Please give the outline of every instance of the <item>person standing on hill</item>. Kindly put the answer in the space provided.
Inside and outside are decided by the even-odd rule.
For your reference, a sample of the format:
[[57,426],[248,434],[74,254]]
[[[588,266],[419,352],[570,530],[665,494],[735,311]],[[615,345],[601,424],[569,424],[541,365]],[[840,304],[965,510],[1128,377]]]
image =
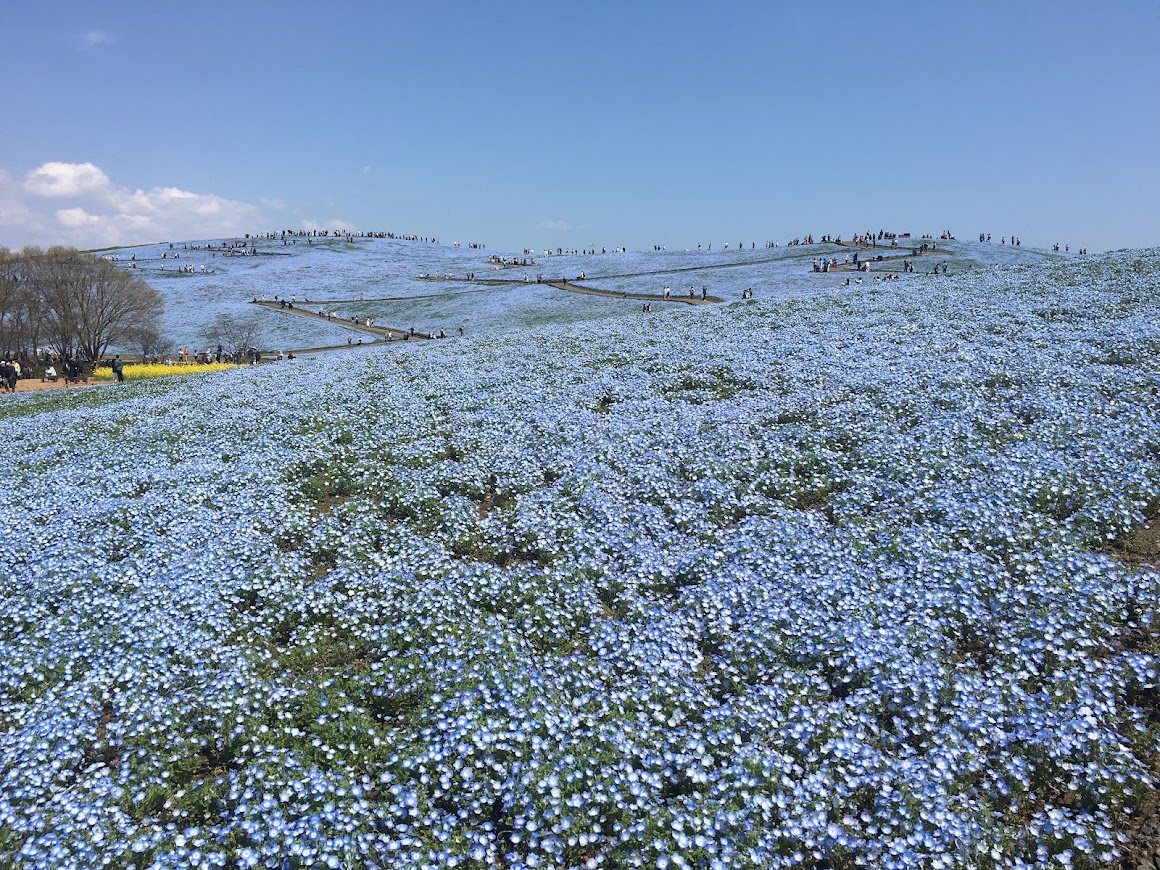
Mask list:
[[111,365],[114,376],[117,383],[124,383],[123,368],[124,364],[119,355],[116,355]]

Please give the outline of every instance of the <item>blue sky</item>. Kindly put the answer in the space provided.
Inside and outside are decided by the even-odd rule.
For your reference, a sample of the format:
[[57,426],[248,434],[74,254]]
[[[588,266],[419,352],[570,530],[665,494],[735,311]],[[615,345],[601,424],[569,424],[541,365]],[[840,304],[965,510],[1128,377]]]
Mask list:
[[275,229],[339,227],[412,233],[506,250],[567,246],[690,247],[877,229],[1020,237],[1026,245],[1068,244],[1095,250],[1159,245],[1160,51],[1160,2],[997,2],[923,3],[446,2],[45,2],[1,6],[0,245],[69,243],[84,247],[217,237]]

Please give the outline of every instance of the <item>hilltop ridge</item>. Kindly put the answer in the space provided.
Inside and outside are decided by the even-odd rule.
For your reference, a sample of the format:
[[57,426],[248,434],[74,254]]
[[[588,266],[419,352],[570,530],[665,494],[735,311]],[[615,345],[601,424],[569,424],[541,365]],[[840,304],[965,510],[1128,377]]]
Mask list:
[[[557,255],[510,254],[404,238],[354,236],[291,238],[255,237],[166,243],[98,251],[135,271],[161,292],[166,304],[165,325],[177,345],[196,347],[202,332],[221,313],[256,318],[263,350],[345,345],[359,336],[350,323],[367,321],[393,331],[454,334],[504,331],[541,324],[593,321],[639,313],[644,301],[657,301],[653,313],[664,306],[664,287],[670,287],[672,300],[706,296],[726,302],[739,299],[748,288],[760,299],[807,295],[857,277],[841,273],[815,274],[810,265],[822,257],[849,258],[857,251],[848,245],[824,243],[734,249],[572,252]],[[997,265],[1033,264],[1078,257],[1029,247],[923,238],[863,249],[864,257],[897,257],[924,243],[937,243],[942,254],[920,257],[904,280],[918,280],[941,261],[951,273]],[[278,311],[254,311],[254,300],[292,300],[306,310],[334,316],[322,321],[280,316]],[[865,280],[902,270],[899,260],[873,263]],[[600,292],[585,298],[546,283],[564,281]]]

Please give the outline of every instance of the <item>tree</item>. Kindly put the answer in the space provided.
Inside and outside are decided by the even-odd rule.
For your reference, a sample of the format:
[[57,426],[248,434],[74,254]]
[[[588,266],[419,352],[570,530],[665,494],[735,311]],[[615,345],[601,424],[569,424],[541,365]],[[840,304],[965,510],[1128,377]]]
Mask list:
[[223,356],[238,359],[256,346],[260,332],[257,322],[250,318],[237,317],[227,314],[221,314],[201,333],[210,348],[220,348]]
[[157,323],[145,325],[133,331],[124,345],[140,353],[142,363],[147,362],[150,357],[159,358],[169,351],[172,346],[172,341],[161,330]]
[[0,248],[0,354],[7,358],[14,357],[30,359],[40,345],[44,319],[43,307],[39,305],[35,286],[31,280],[29,262],[23,253],[17,253]]
[[46,251],[26,250],[22,256],[27,261],[32,291],[36,294],[38,309],[44,312],[43,335],[55,351],[66,357],[76,353],[93,362],[98,361],[112,345],[133,343],[144,332],[150,331],[159,334],[163,303],[159,294],[138,276],[121,269],[109,260],[62,247],[53,247]]
[[9,358],[23,348],[24,340],[22,324],[22,306],[20,300],[19,262],[13,252],[0,247],[0,354],[5,358]]

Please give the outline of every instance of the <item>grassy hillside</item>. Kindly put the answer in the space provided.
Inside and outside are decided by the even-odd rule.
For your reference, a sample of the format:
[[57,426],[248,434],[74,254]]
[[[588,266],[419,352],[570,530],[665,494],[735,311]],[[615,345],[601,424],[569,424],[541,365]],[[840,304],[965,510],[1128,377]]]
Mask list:
[[[396,343],[194,378],[6,398],[0,416],[9,461],[0,496],[10,530],[0,543],[0,674],[0,853],[18,866],[399,867],[916,867],[1109,866],[1140,852],[1160,765],[1160,547],[1160,251],[1067,260],[1029,253],[1024,264],[845,287],[794,262],[753,301],[643,313],[635,302],[575,324],[472,331],[443,341]],[[684,252],[588,270],[589,283],[663,282],[668,262],[699,266]],[[712,272],[725,299],[758,282],[740,266]]]
[[[332,311],[340,318],[371,318],[379,325],[430,332],[494,334],[549,323],[601,321],[641,306],[592,296],[580,296],[522,282],[523,277],[572,278],[584,273],[586,285],[619,293],[660,294],[667,284],[678,297],[692,286],[728,300],[740,299],[742,290],[751,286],[760,298],[801,297],[840,285],[851,274],[813,274],[810,263],[822,256],[853,257],[854,249],[831,245],[792,246],[773,249],[697,251],[621,252],[533,257],[534,265],[502,268],[488,262],[494,252],[396,239],[328,238],[292,240],[260,239],[149,245],[103,252],[145,279],[161,293],[166,303],[165,327],[176,347],[203,348],[202,332],[221,313],[255,320],[262,349],[271,350],[339,345],[359,334],[337,323],[328,325],[255,309],[252,299],[294,298],[304,309]],[[1035,264],[1064,261],[1060,254],[1008,246],[939,241],[940,248],[950,253],[919,259],[916,271],[929,272],[937,262],[948,262],[952,274],[988,264]],[[898,259],[878,264],[879,273],[902,270]],[[861,251],[861,255],[895,255],[906,249]],[[419,279],[419,275],[450,276],[450,280]]]

